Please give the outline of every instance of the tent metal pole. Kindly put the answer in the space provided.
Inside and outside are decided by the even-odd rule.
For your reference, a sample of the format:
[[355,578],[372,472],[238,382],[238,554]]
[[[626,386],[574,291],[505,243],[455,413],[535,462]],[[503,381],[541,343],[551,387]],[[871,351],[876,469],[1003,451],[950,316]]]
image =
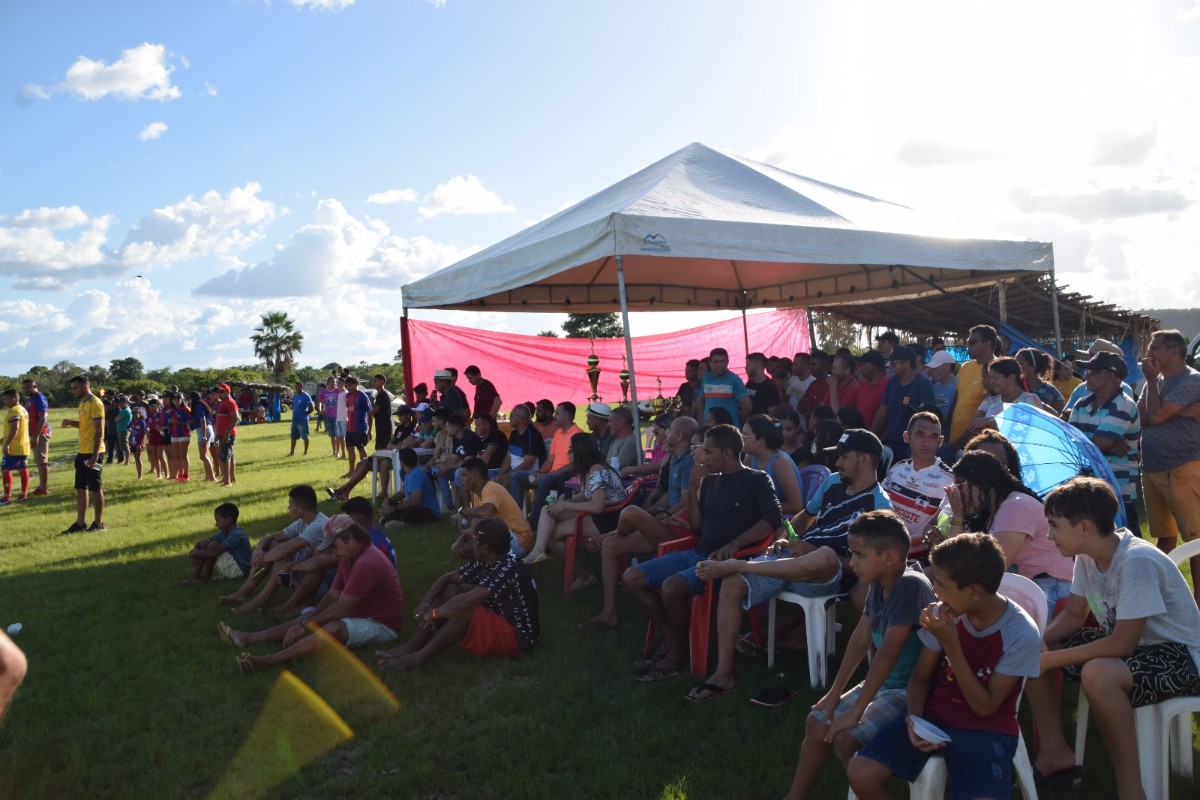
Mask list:
[[750,354],[750,348],[748,340],[748,332],[747,313],[744,304],[741,311],[743,326],[744,345],[747,356]]
[[[633,356],[626,289],[622,255],[616,255],[616,261],[618,285],[627,360],[630,380],[631,406],[635,438],[640,445],[642,433],[640,425],[640,417],[638,407],[638,397],[636,383],[636,370]],[[643,448],[639,446],[636,450],[637,464],[641,465],[644,460]]]
[[1055,355],[1056,358],[1061,358],[1063,354],[1063,345],[1058,300],[1058,294],[1055,276],[1055,268],[1051,266],[1049,272],[1051,291],[1051,300],[1056,346],[1057,351]]

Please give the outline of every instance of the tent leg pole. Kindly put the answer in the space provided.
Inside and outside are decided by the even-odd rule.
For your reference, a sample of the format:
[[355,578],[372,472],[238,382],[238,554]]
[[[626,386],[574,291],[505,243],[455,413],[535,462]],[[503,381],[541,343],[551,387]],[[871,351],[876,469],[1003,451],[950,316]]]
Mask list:
[[744,345],[746,354],[748,357],[751,352],[748,339],[748,332],[747,313],[744,304],[741,310],[741,314],[743,326]]
[[[616,255],[616,261],[619,295],[627,359],[630,379],[631,405],[635,438],[640,444],[642,435],[638,405],[638,397],[636,383],[636,370],[633,356],[626,289],[622,255]],[[637,464],[642,465],[644,458],[643,449],[639,446],[636,450]]]
[[1055,271],[1052,266],[1049,271],[1051,290],[1051,299],[1056,347],[1057,352],[1056,357],[1061,358],[1064,351],[1061,330],[1057,288],[1055,276]]
[[400,322],[401,332],[402,371],[404,383],[403,392],[406,399],[406,404],[411,404],[413,401],[412,386],[413,388],[412,375],[411,350],[409,328],[409,322],[406,309],[404,309]]

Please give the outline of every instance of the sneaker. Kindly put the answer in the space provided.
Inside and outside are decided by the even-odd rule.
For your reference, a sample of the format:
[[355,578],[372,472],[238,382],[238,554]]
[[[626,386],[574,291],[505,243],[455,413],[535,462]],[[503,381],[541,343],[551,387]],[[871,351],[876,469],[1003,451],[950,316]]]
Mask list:
[[44,487],[40,487],[31,492],[35,496],[44,496],[49,494],[48,488]]
[[27,494],[23,493],[22,494],[18,496],[17,501],[20,502],[25,502],[28,498],[27,499]]
[[87,529],[87,531],[92,532],[99,532],[106,531],[106,527],[104,523],[100,522],[93,522]]
[[88,530],[86,524],[78,522],[74,523],[68,528],[62,531],[61,534],[72,534]]
[[2,506],[7,505],[11,503],[11,501],[9,497],[2,497],[4,498],[0,498],[0,506]]

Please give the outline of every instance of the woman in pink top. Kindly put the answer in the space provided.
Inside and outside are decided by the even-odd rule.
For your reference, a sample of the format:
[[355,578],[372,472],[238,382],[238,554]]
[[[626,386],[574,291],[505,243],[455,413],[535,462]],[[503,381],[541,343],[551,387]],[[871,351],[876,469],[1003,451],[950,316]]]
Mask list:
[[945,489],[951,513],[950,536],[966,531],[985,531],[995,537],[1004,554],[1006,566],[1035,582],[1046,595],[1051,617],[1058,600],[1069,597],[1074,561],[1060,553],[1048,536],[1049,526],[1040,500],[992,454],[980,451],[965,453],[952,469],[956,482]]

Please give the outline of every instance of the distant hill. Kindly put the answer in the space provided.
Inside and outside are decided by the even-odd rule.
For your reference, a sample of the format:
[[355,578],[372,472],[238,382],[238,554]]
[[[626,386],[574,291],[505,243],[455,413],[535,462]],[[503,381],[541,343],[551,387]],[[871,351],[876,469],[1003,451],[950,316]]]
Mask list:
[[1200,331],[1200,308],[1192,308],[1188,309],[1151,309],[1139,310],[1137,313],[1161,320],[1165,329],[1177,329],[1184,333],[1185,337],[1190,338]]

